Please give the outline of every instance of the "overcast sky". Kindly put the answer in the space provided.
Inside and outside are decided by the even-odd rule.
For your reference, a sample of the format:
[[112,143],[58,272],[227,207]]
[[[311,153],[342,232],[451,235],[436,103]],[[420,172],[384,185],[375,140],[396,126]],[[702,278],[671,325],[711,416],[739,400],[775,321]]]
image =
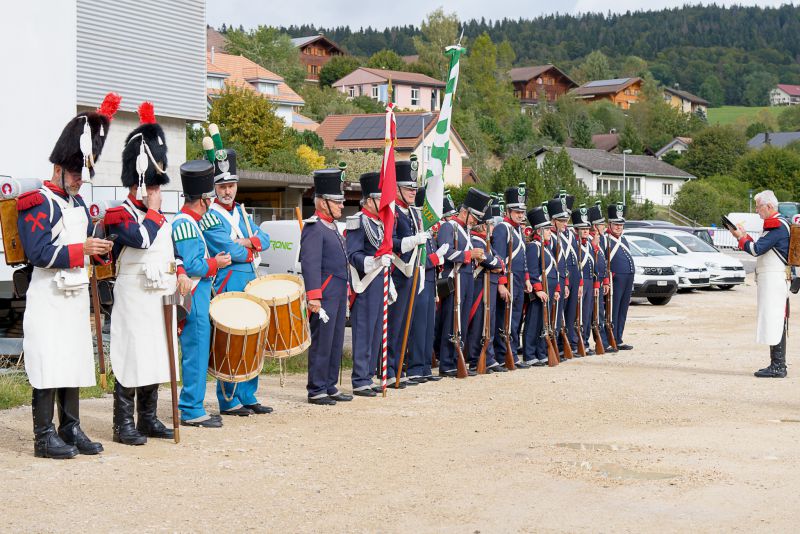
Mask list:
[[[456,12],[461,20],[475,19],[532,18],[542,14],[558,12],[575,14],[589,12],[624,12],[628,10],[649,10],[680,6],[692,0],[617,0],[612,3],[605,0],[458,0],[413,0],[374,2],[362,0],[301,0],[297,1],[255,0],[207,0],[207,22],[216,28],[223,23],[253,27],[260,25],[283,26],[305,24],[314,24],[319,27],[330,27],[340,25],[348,25],[353,28],[370,26],[381,29],[388,26],[413,24],[418,26],[427,13],[440,6],[447,12]],[[777,6],[791,2],[784,0],[715,0],[718,5],[742,4],[747,5]]]

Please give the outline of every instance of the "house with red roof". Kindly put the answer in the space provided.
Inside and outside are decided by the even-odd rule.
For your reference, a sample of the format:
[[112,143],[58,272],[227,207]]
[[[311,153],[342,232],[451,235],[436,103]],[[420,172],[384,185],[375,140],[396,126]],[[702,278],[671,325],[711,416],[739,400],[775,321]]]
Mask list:
[[775,88],[770,91],[770,106],[793,105],[800,104],[800,85],[778,84]]
[[440,96],[446,87],[445,83],[423,74],[409,72],[360,67],[331,85],[349,97],[367,96],[377,101],[388,103],[388,89],[391,82],[392,89],[392,100],[399,109],[414,110],[433,112],[438,111],[440,106]]

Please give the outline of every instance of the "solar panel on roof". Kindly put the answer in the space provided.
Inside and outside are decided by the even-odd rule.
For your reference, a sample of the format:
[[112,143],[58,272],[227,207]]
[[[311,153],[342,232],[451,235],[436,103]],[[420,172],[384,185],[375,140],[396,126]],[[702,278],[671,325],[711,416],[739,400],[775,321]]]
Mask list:
[[605,86],[618,85],[626,82],[631,78],[622,78],[618,79],[604,80],[593,81],[586,84],[585,87],[598,87]]
[[[355,117],[336,138],[337,141],[348,141],[384,139],[385,131],[385,115],[377,115],[368,117]],[[423,121],[423,116],[419,115],[398,115],[396,118],[398,139],[413,138],[417,137],[421,134]],[[424,118],[427,125],[433,118],[429,116]]]

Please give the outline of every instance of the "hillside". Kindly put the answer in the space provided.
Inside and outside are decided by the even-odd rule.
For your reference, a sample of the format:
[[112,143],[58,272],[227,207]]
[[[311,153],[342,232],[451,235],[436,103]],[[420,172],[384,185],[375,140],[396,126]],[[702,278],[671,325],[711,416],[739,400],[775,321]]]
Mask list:
[[708,120],[709,124],[718,124],[722,125],[735,124],[749,124],[757,121],[760,113],[764,111],[771,114],[776,120],[780,113],[786,109],[785,107],[757,107],[735,106],[723,106],[718,108],[712,108],[708,110]]

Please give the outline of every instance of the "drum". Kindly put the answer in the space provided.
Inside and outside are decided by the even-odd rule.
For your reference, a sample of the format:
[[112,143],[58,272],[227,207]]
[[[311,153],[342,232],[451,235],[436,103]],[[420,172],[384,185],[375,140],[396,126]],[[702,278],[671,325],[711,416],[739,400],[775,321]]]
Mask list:
[[310,345],[310,330],[307,317],[305,292],[302,278],[293,275],[283,274],[274,274],[260,277],[250,282],[245,288],[245,292],[261,300],[264,305],[270,309],[269,325],[266,346],[266,356],[273,358],[287,358],[304,352]]
[[212,325],[212,334],[208,373],[221,381],[238,383],[250,380],[260,374],[263,364],[267,330],[271,311],[258,299],[242,292],[226,292],[215,297],[210,304],[210,317]]

